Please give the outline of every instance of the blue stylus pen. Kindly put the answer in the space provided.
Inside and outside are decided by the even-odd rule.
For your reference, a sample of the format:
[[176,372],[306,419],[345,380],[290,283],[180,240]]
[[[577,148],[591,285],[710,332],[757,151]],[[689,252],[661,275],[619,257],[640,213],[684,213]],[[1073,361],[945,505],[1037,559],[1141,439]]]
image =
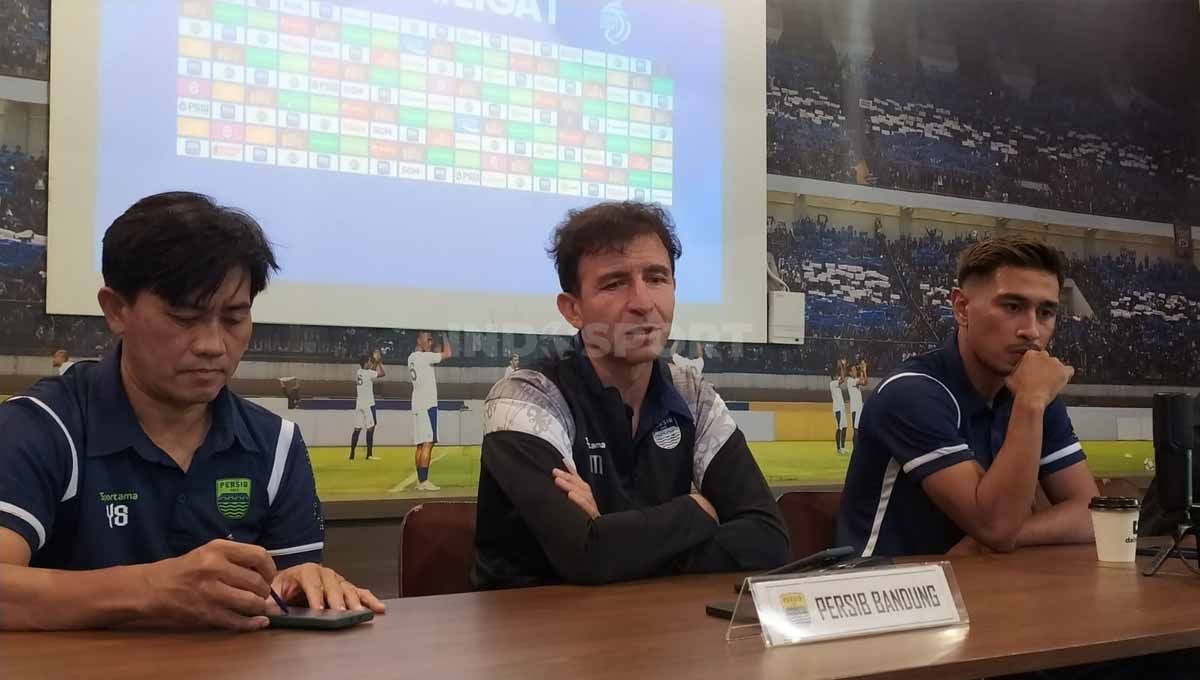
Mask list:
[[280,608],[284,614],[290,613],[287,605],[278,593],[277,594],[273,587],[272,587],[270,591],[272,597],[275,602]]
[[[284,614],[290,613],[287,605],[280,595],[271,586],[270,590],[270,594],[275,603],[276,603]],[[226,537],[226,540],[235,540],[233,534],[229,533]]]

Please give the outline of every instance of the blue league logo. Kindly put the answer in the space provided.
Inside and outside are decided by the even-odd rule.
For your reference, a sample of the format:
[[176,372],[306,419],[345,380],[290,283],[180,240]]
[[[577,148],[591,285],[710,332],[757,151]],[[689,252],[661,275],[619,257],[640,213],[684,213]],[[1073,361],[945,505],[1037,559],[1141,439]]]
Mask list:
[[631,25],[627,14],[623,6],[622,0],[612,0],[603,7],[601,11],[602,16],[601,23],[605,38],[611,45],[618,45],[629,39],[631,31]]

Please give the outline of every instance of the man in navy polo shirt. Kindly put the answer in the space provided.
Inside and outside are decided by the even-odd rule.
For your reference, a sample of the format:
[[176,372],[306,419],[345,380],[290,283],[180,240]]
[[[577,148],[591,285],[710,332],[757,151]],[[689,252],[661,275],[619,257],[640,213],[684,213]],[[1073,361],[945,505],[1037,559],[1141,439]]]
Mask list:
[[272,586],[287,600],[318,608],[384,608],[374,596],[321,565],[324,527],[306,447],[294,424],[234,394],[226,386],[251,338],[251,304],[278,266],[264,234],[252,217],[196,194],[178,192],[145,197],[116,219],[104,235],[99,303],[119,345],[104,361],[80,363],[64,376],[45,380],[0,406],[0,621],[3,629],[60,629],[126,625],[216,626],[249,631],[266,626]]
[[[1009,551],[1026,545],[1091,542],[1093,538],[1088,502],[1098,491],[1060,395],[1074,371],[1046,352],[1055,327],[1064,264],[1057,250],[1026,237],[1007,236],[971,245],[961,256],[952,300],[956,329],[944,347],[904,362],[879,384],[863,409],[861,427],[848,471],[837,527],[838,544],[853,545],[865,555],[942,554],[952,549]],[[1050,503],[1048,507],[1033,508],[1039,483]]]

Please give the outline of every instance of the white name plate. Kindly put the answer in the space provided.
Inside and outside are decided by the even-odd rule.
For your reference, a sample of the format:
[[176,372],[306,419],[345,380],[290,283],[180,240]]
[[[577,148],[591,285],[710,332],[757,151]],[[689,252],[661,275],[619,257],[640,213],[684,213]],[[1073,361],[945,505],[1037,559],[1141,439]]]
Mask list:
[[949,562],[941,562],[838,572],[798,577],[763,577],[747,579],[765,644],[769,647],[899,631],[968,624],[969,620]]

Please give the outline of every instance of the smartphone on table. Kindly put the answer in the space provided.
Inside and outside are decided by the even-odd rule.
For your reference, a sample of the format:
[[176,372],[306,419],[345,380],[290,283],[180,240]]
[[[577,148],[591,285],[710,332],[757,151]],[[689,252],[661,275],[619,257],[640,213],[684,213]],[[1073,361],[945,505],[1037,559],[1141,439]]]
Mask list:
[[289,607],[287,613],[274,614],[268,615],[271,628],[286,628],[320,630],[336,630],[351,627],[374,619],[374,613],[369,609],[348,610],[318,609],[295,607]]

